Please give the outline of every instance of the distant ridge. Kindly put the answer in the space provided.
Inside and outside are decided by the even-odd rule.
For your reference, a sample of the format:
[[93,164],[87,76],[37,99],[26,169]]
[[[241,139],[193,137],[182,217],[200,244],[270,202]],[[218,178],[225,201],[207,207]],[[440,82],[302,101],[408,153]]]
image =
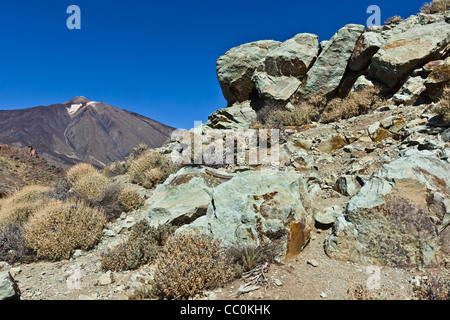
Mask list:
[[115,107],[105,103],[92,101],[82,96],[78,96],[64,103],[17,110],[0,110],[0,143],[18,147],[32,146],[41,155],[58,165],[65,167],[80,162],[86,162],[101,167],[116,160],[123,160],[139,143],[143,143],[152,148],[161,146],[169,138],[173,128],[141,115]]

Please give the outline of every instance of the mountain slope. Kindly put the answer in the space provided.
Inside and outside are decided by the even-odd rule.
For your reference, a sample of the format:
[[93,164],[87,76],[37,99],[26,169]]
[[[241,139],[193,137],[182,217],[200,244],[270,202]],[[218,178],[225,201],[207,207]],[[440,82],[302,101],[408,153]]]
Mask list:
[[103,166],[115,160],[122,160],[140,143],[144,143],[151,147],[159,147],[169,138],[173,128],[138,114],[117,108],[104,103],[91,101],[83,97],[77,97],[64,103],[18,110],[6,110],[0,111],[0,143],[19,147],[32,146],[36,149],[38,153],[58,164],[71,165],[81,161],[91,163],[97,166]]

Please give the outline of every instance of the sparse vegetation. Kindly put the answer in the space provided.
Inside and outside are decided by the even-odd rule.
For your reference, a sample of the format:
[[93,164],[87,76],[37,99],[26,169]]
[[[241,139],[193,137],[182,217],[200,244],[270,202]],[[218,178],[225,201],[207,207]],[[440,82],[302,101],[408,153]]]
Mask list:
[[228,247],[225,252],[227,257],[233,266],[235,265],[237,275],[240,276],[244,273],[252,270],[259,265],[264,263],[268,263],[270,264],[274,262],[276,258],[281,256],[282,252],[282,246],[279,242],[273,241],[254,247],[250,246],[234,245]]
[[42,208],[47,203],[47,195],[50,190],[49,187],[34,185],[27,186],[18,191],[7,198],[2,200],[0,206],[0,228],[3,228],[6,224],[20,223],[18,224],[25,222],[31,214]]
[[133,270],[152,261],[156,258],[159,248],[165,244],[168,238],[173,232],[173,228],[166,225],[162,225],[158,227],[150,226],[146,219],[133,226],[128,240],[120,244],[113,249],[108,250],[102,257],[102,268],[105,270],[120,271],[129,270]]
[[221,245],[220,241],[199,233],[186,232],[177,234],[169,238],[165,246],[161,248],[160,252],[156,261],[156,270],[154,276],[154,280],[152,294],[162,299],[183,299],[191,297],[201,293],[205,290],[216,288],[223,285],[235,277],[234,267],[229,265],[221,249]]
[[105,191],[110,182],[109,182],[107,178],[97,171],[88,174],[79,178],[74,181],[72,186],[73,190],[79,197],[93,201],[100,201],[103,199]]
[[80,201],[76,202],[72,200],[65,202],[57,200],[53,200],[32,215],[25,224],[24,235],[27,246],[34,250],[39,257],[54,260],[68,259],[76,249],[81,249],[86,250],[91,248],[98,242],[102,235],[103,228],[106,223],[106,218],[104,212],[96,208],[93,208]]
[[98,172],[98,170],[90,164],[84,163],[80,163],[70,168],[67,173],[66,176],[68,180],[71,184],[74,184],[82,178],[86,176],[89,176]]
[[397,15],[394,16],[389,18],[385,21],[385,25],[389,25],[396,24],[401,23],[399,22],[403,21],[403,18]]
[[450,0],[434,0],[430,3],[425,3],[421,9],[421,13],[430,14],[438,13],[443,12],[450,9]]
[[134,187],[134,186],[130,185],[126,187],[120,192],[119,200],[122,205],[127,212],[133,211],[139,209],[144,203],[144,198],[140,195],[138,190]]
[[284,126],[299,126],[311,123],[313,121],[319,121],[323,123],[328,123],[337,121],[342,119],[346,119],[367,113],[371,110],[373,110],[380,106],[383,100],[380,94],[380,88],[376,87],[367,87],[359,91],[350,93],[344,98],[335,98],[327,103],[324,97],[317,95],[312,95],[305,100],[298,103],[292,110],[288,109],[277,109],[269,112],[266,118],[259,121],[273,128],[280,128]]
[[17,223],[5,225],[0,231],[0,261],[5,261],[11,264],[18,263],[29,263],[35,261],[37,258],[35,253],[26,245],[25,240],[23,236],[23,226]]
[[437,112],[441,115],[442,115],[445,122],[449,125],[450,125],[450,86],[446,86],[443,90],[443,93],[439,102],[437,106]]
[[164,182],[172,173],[176,172],[177,168],[172,162],[170,158],[163,155],[158,152],[150,150],[147,150],[131,162],[128,173],[132,182],[140,185],[148,189],[152,189],[159,184]]
[[366,114],[370,111],[380,107],[383,100],[380,96],[380,88],[376,87],[366,87],[360,91],[354,92],[350,92],[346,98],[336,98],[330,101],[324,109],[320,119],[321,123],[328,123],[361,115]]
[[420,300],[450,300],[450,279],[446,279],[439,277],[430,277],[421,283],[421,286],[414,291],[415,297]]

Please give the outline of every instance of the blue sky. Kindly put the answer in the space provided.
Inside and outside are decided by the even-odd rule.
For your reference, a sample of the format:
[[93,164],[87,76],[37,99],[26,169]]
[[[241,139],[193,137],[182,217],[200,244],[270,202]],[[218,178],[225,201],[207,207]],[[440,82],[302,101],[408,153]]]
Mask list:
[[[407,17],[418,12],[425,0],[369,0],[342,1],[232,0],[223,1],[211,0],[160,1],[124,0],[3,0],[0,7],[0,109],[16,109],[64,102],[76,96],[85,96],[89,99],[103,102],[139,113],[177,128],[192,128],[195,120],[206,121],[209,114],[226,106],[216,76],[215,61],[230,48],[252,41],[268,39],[284,41],[299,33],[307,32],[317,34],[320,41],[329,39],[340,28],[349,23],[365,24],[369,16],[366,12],[368,6],[375,4],[381,8],[381,22],[394,15]],[[66,26],[66,21],[70,15],[65,12],[69,5],[78,5],[81,10],[81,30],[69,30]]]

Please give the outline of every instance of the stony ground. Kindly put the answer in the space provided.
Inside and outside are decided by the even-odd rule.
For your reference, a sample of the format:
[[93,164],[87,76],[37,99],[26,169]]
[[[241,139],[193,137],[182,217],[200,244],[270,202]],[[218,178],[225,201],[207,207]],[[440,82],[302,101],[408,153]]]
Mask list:
[[[443,143],[432,129],[413,131],[428,122],[431,117],[426,113],[430,106],[424,105],[417,107],[402,107],[388,108],[372,114],[331,124],[288,129],[284,134],[284,142],[282,148],[303,153],[304,157],[296,163],[282,163],[285,170],[295,170],[305,175],[318,208],[337,206],[343,208],[350,197],[336,191],[334,183],[339,176],[345,174],[368,176],[383,163],[393,161],[404,149],[412,147],[427,148],[441,157],[444,152],[437,147]],[[359,285],[366,287],[375,280],[375,289],[378,283],[380,288],[367,291],[368,297],[383,299],[412,299],[414,286],[427,277],[436,276],[449,277],[450,272],[449,268],[435,269],[400,269],[387,267],[373,268],[331,259],[324,253],[324,240],[331,226],[321,226],[313,232],[312,239],[303,252],[294,258],[270,266],[266,275],[269,283],[253,290],[239,290],[246,283],[240,279],[195,299],[215,299],[238,300],[254,299],[287,300],[294,299],[298,300],[333,299],[339,300],[355,298],[350,292]],[[41,262],[13,266],[12,273],[22,292],[22,300],[62,300],[91,299],[106,300],[129,299],[135,291],[152,280],[152,266],[146,266],[134,271],[120,272],[105,272],[101,267],[101,256],[106,250],[126,237],[129,229],[134,223],[145,217],[145,208],[129,214],[124,214],[115,222],[108,225],[101,243],[91,252],[77,252],[70,260],[58,262]],[[368,128],[378,121],[382,121],[390,116],[403,117],[405,121],[405,128],[412,132],[408,141],[392,137],[375,142],[367,138]],[[355,140],[350,146],[346,146],[331,153],[323,152],[324,141],[337,134],[347,138],[355,135]],[[300,148],[297,142],[307,139],[310,145],[306,148]]]

